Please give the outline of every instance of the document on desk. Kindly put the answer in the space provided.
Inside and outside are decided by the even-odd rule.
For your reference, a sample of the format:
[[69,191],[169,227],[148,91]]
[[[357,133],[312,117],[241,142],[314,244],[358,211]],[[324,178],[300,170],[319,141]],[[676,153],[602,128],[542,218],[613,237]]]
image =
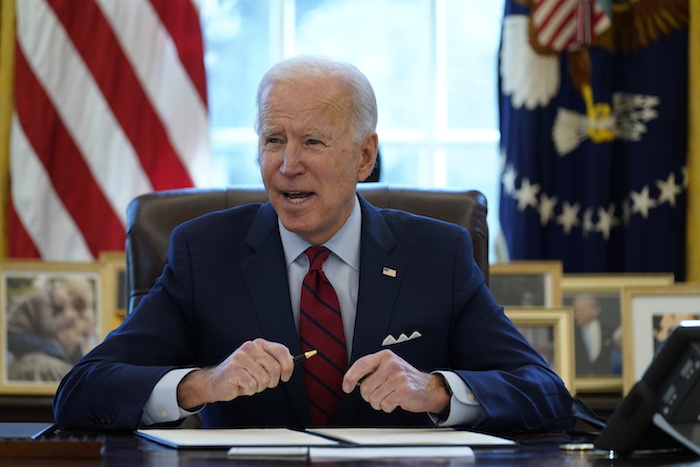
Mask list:
[[307,432],[319,434],[343,442],[361,446],[468,446],[472,447],[491,446],[511,446],[516,444],[513,440],[471,431],[448,428],[360,428],[352,427],[350,428],[308,428]]
[[353,459],[403,458],[471,457],[475,454],[471,448],[485,446],[513,446],[515,441],[481,433],[449,428],[319,428],[302,431],[283,428],[201,429],[139,429],[136,434],[172,448],[227,448],[229,457],[257,459],[292,459],[307,458],[315,461],[324,460]]
[[177,448],[230,448],[234,446],[239,447],[294,447],[325,446],[338,445],[337,441],[320,436],[311,433],[283,428],[249,428],[227,429],[173,429],[140,429],[136,431],[138,435],[167,446]]
[[324,462],[340,460],[384,459],[388,460],[403,459],[429,459],[433,462],[438,458],[458,458],[462,459],[474,457],[474,452],[472,448],[467,446],[433,446],[429,447],[423,446],[364,446],[342,447],[318,447],[308,447],[308,459],[313,462]]
[[283,458],[307,458],[313,462],[344,460],[379,459],[471,458],[475,456],[471,444],[478,446],[515,445],[514,441],[484,434],[447,428],[316,428],[307,429],[307,433],[315,434],[337,441],[337,445],[325,446],[317,445],[300,448],[276,446],[258,447],[234,446],[228,452],[229,457],[266,459]]

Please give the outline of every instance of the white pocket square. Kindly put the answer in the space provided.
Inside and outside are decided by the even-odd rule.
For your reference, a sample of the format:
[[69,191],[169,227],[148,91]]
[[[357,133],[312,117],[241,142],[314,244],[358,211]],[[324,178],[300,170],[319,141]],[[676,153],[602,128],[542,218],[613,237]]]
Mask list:
[[390,334],[383,339],[381,346],[387,346],[404,342],[422,337],[422,334],[418,331],[414,331],[409,337],[405,333],[401,333],[398,338],[396,338]]

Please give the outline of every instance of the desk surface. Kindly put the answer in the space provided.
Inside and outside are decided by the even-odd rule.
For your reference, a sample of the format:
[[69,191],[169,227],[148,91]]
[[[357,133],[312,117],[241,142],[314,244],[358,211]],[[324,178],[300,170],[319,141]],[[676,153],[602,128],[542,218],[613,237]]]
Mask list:
[[[0,466],[12,466],[19,465],[23,467],[46,466],[106,467],[115,466],[146,466],[153,467],[177,465],[181,467],[227,465],[243,466],[247,465],[259,467],[270,463],[263,461],[240,461],[229,458],[225,450],[175,450],[127,433],[72,433],[71,435],[85,441],[101,441],[104,445],[103,457],[88,459],[74,459],[9,458],[0,456]],[[475,457],[471,459],[431,460],[429,465],[470,466],[479,465],[484,466],[527,465],[540,467],[570,465],[578,467],[597,466],[700,466],[700,458],[688,452],[673,452],[650,455],[637,455],[609,460],[606,456],[565,452],[559,449],[559,445],[567,441],[564,436],[530,435],[518,437],[519,446],[512,448],[475,449]],[[16,423],[0,423],[0,438],[29,436],[42,428],[46,424]],[[384,460],[375,462],[354,462],[347,461],[322,464],[349,467],[364,465],[423,465],[420,461],[414,460],[393,462]],[[304,461],[284,461],[285,466],[310,465]],[[54,442],[70,443],[74,441],[63,440]],[[69,435],[62,432],[61,437]]]

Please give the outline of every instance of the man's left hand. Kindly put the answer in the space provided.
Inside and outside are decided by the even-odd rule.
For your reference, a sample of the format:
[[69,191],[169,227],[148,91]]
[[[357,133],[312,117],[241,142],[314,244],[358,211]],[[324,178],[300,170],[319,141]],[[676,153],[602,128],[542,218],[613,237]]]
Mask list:
[[398,407],[410,412],[418,413],[423,412],[441,413],[449,403],[450,397],[444,379],[439,375],[422,372],[411,365],[393,352],[385,349],[373,354],[367,355],[357,360],[347,371],[343,380],[343,390],[347,393],[351,393],[358,384],[362,398],[366,401],[376,410],[381,410],[387,413],[392,412]]

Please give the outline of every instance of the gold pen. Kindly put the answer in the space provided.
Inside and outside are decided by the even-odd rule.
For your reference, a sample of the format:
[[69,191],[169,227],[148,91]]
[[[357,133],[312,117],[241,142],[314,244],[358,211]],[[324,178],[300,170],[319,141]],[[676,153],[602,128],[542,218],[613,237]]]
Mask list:
[[294,357],[293,358],[293,363],[296,364],[305,360],[317,354],[317,350],[313,349],[315,350],[310,350]]

